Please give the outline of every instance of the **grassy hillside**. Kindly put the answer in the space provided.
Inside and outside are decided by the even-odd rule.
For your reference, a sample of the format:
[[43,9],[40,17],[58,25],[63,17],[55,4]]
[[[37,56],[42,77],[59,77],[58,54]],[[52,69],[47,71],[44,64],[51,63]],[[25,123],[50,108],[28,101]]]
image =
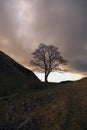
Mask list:
[[35,75],[33,72],[25,68],[21,65],[19,64],[11,58],[2,52],[0,50],[0,96],[3,95],[8,95],[14,92],[19,91],[19,92],[24,90],[24,88],[26,88],[31,87],[33,83],[37,84],[37,83],[41,82],[40,81]]
[[87,79],[82,79],[82,80],[74,82],[68,82],[57,84],[50,83],[48,84],[42,83],[38,85],[31,90],[30,89],[20,94],[16,93],[13,95],[8,96],[4,96],[0,98],[0,109],[1,115],[0,113],[1,119],[1,127],[7,128],[8,129],[15,128],[13,129],[32,130],[86,130],[87,128],[87,83]]

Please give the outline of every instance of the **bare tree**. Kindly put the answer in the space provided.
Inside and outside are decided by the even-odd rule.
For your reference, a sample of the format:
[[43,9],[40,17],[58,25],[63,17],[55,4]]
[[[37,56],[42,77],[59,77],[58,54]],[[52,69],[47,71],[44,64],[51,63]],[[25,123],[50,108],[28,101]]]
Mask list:
[[33,58],[35,58],[31,61],[31,65],[35,66],[35,69],[40,72],[40,71],[45,73],[45,82],[47,82],[48,74],[49,76],[50,72],[57,70],[62,71],[64,71],[64,66],[67,65],[68,62],[62,58],[64,57],[61,56],[61,54],[59,50],[56,46],[50,45],[46,45],[41,43],[38,48],[38,49],[35,50],[32,54],[33,54]]

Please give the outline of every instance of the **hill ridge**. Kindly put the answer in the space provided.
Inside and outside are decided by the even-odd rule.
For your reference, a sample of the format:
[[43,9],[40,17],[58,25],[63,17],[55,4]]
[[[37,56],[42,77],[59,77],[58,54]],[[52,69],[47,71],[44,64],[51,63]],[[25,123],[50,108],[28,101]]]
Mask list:
[[26,86],[29,87],[33,85],[31,84],[35,84],[40,83],[40,81],[34,73],[30,70],[26,68],[20,64],[16,62],[16,61],[11,58],[6,54],[1,51],[0,52],[0,88],[3,92],[0,92],[1,93],[2,93],[7,90],[8,88],[11,89],[12,89],[13,85],[15,90],[17,88],[18,88],[22,89],[21,88]]

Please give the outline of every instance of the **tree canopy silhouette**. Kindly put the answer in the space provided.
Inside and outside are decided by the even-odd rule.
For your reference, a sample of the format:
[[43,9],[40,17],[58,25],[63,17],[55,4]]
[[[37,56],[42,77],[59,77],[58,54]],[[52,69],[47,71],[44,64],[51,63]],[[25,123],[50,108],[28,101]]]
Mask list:
[[67,65],[68,62],[64,59],[63,58],[61,55],[60,51],[59,51],[58,47],[57,47],[53,45],[46,45],[41,43],[38,48],[39,49],[37,49],[32,53],[33,57],[33,60],[31,60],[31,65],[33,65],[37,71],[42,72],[46,73],[45,74],[45,82],[49,81],[47,80],[48,76],[51,72],[56,70],[63,71],[64,71],[64,66]]

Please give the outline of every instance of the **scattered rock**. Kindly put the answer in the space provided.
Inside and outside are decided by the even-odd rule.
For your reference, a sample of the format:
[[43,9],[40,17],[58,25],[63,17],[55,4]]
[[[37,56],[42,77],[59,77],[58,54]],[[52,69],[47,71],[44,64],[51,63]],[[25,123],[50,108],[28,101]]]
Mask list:
[[32,130],[41,130],[39,129],[40,121],[38,119],[32,118],[34,119],[27,119],[19,125],[18,129],[21,130],[29,130],[27,129]]

